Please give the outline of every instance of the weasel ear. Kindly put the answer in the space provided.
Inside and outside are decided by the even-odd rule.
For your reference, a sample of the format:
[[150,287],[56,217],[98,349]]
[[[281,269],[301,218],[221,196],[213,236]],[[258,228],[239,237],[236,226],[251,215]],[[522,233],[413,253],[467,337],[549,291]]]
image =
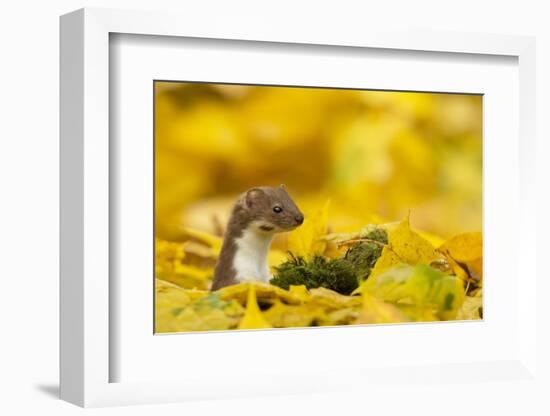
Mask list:
[[280,183],[279,188],[286,190],[286,188],[284,184],[281,184]]
[[258,188],[252,188],[246,192],[245,199],[245,201],[246,207],[250,209],[258,206],[260,202],[264,195],[264,191],[262,189]]

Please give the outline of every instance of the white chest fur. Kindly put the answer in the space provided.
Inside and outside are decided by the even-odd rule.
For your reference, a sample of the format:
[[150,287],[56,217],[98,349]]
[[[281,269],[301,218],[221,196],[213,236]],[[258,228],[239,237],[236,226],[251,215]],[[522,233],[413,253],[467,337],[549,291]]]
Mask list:
[[257,280],[267,282],[271,279],[271,274],[267,262],[267,257],[273,236],[272,234],[264,233],[251,229],[247,229],[240,238],[236,239],[237,250],[234,257],[233,267],[236,271],[236,279],[239,281]]

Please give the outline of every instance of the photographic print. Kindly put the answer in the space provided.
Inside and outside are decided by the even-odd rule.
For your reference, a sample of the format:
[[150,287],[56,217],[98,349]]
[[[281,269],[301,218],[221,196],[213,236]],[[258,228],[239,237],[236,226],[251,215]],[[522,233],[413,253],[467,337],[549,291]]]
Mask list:
[[311,87],[154,81],[155,235],[154,317],[156,333],[377,324],[464,320],[483,319],[482,188],[482,96],[470,94],[386,91]]

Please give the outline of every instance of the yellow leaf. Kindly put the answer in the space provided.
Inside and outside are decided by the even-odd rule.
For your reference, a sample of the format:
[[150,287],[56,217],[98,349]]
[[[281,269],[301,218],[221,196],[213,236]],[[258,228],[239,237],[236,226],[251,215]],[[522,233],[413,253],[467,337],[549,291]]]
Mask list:
[[245,314],[238,326],[238,329],[252,329],[271,328],[272,326],[267,322],[258,306],[257,302],[255,288],[253,284],[249,286]]
[[456,268],[460,268],[459,264],[466,266],[467,270],[466,270],[473,278],[478,280],[482,278],[483,274],[482,260],[483,256],[483,249],[482,232],[472,232],[458,235],[452,238],[439,247],[439,251],[447,255],[453,262]]
[[265,317],[273,327],[306,327],[316,323],[321,320],[325,319],[325,311],[320,307],[312,304],[294,305],[287,305],[279,301],[277,301],[273,306],[264,313]]
[[481,313],[483,305],[482,294],[481,290],[474,296],[466,296],[464,302],[462,306],[458,311],[456,317],[457,320],[477,320],[482,319],[482,313]]
[[174,272],[177,274],[189,276],[197,280],[205,280],[212,276],[212,270],[210,269],[199,268],[199,267],[182,264],[176,266]]
[[328,213],[330,202],[328,199],[322,209],[311,215],[306,215],[303,224],[293,231],[289,233],[287,241],[287,249],[297,256],[307,257],[316,253],[323,253],[326,246],[326,242],[323,238],[327,233]]
[[327,308],[333,309],[337,309],[356,306],[361,303],[361,298],[357,296],[349,296],[343,295],[327,288],[320,287],[318,288],[314,288],[310,290],[312,301]]
[[201,308],[199,309],[187,307],[178,315],[174,321],[173,326],[174,329],[169,332],[205,331],[220,330],[225,330],[230,329],[232,322],[230,318],[226,316],[223,310],[214,308]]
[[290,293],[298,298],[303,302],[308,302],[311,298],[311,296],[305,285],[290,285],[289,290]]
[[428,232],[421,230],[416,229],[412,231],[414,231],[430,243],[433,247],[437,247],[441,245],[444,241],[444,239],[438,236]]
[[406,263],[411,265],[422,264],[429,264],[435,261],[444,260],[444,256],[437,252],[431,243],[410,228],[408,217],[395,226],[391,227],[387,227],[388,237],[388,247],[384,247],[381,255],[371,273],[371,277],[378,275],[390,267],[400,263]]
[[[186,290],[170,283],[157,279],[156,284],[155,311],[155,333],[172,332],[198,331],[227,329],[236,324],[242,315],[242,308],[237,302],[220,302],[216,295],[211,295],[206,291]],[[240,316],[235,308],[241,308]]]
[[156,277],[162,280],[170,282],[183,288],[194,289],[207,289],[210,284],[210,279],[213,273],[212,269],[210,268],[205,269],[182,264],[176,264],[173,272],[158,272]]
[[464,287],[461,279],[456,276],[449,275],[425,264],[419,264],[413,267],[405,264],[400,264],[392,267],[377,276],[371,276],[361,286],[361,292],[370,294],[379,299],[397,304],[412,305],[421,311],[425,308],[429,308],[442,320],[454,319],[458,310],[464,302]]
[[439,321],[440,319],[434,312],[433,308],[426,306],[421,306],[402,304],[398,303],[394,304],[400,311],[412,321],[419,322],[426,322]]
[[349,325],[355,323],[359,317],[361,311],[360,307],[348,307],[346,308],[338,309],[331,311],[327,313],[325,318],[320,320],[318,323],[321,327],[322,326]]
[[458,235],[445,242],[440,248],[447,251],[458,261],[464,262],[477,260],[482,257],[483,244],[482,239],[482,232],[472,232]]
[[223,241],[222,238],[213,235],[206,232],[194,229],[187,227],[183,228],[184,235],[188,238],[192,238],[201,242],[207,245],[213,249],[216,254],[220,252]]
[[410,320],[395,306],[378,299],[366,292],[362,294],[362,309],[360,315],[355,323],[358,324],[373,324],[392,323],[407,322]]
[[261,282],[252,281],[254,282],[244,282],[225,287],[217,291],[217,292],[222,300],[229,300],[233,299],[239,301],[242,305],[246,304],[247,299],[249,295],[249,289],[252,285],[255,289],[255,294],[257,298],[266,303],[273,303],[278,299],[290,304],[300,304],[302,301],[300,297],[293,293],[276,286]]
[[173,284],[155,278],[155,285],[156,289],[155,298],[155,311],[157,323],[157,328],[160,320],[161,325],[170,318],[175,310],[183,308],[189,304],[192,300],[185,290]]
[[[204,289],[208,288],[210,280],[213,274],[213,267],[215,263],[215,257],[213,257],[213,249],[205,244],[192,241],[178,242],[171,242],[156,238],[155,243],[155,269],[156,277],[165,281],[168,281],[184,288],[197,288]],[[208,256],[200,257],[208,251]]]
[[185,256],[184,249],[184,244],[176,242],[171,242],[156,238],[155,241],[155,266],[156,272],[172,272],[177,264],[181,264],[181,263]]
[[155,289],[157,293],[166,293],[171,291],[180,292],[185,292],[185,290],[178,286],[174,284],[167,281],[165,281],[156,278],[155,281]]
[[155,279],[156,295],[156,301],[161,302],[165,301],[172,302],[174,306],[181,307],[185,306],[190,302],[208,296],[211,292],[207,290],[186,289],[167,281],[158,278]]
[[184,254],[190,254],[202,259],[210,259],[214,261],[214,263],[218,256],[217,248],[216,250],[211,247],[202,243],[191,241],[186,241],[184,244]]

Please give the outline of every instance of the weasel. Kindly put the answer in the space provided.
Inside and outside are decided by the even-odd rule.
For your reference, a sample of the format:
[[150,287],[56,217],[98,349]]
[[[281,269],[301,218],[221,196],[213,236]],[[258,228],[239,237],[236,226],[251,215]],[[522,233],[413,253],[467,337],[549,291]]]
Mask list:
[[271,242],[275,233],[291,231],[303,223],[305,217],[285,189],[283,185],[275,188],[266,186],[252,188],[240,195],[234,206],[226,229],[220,254],[215,269],[211,290],[214,291],[226,286],[249,280],[269,281],[271,277],[267,261],[267,257]]

